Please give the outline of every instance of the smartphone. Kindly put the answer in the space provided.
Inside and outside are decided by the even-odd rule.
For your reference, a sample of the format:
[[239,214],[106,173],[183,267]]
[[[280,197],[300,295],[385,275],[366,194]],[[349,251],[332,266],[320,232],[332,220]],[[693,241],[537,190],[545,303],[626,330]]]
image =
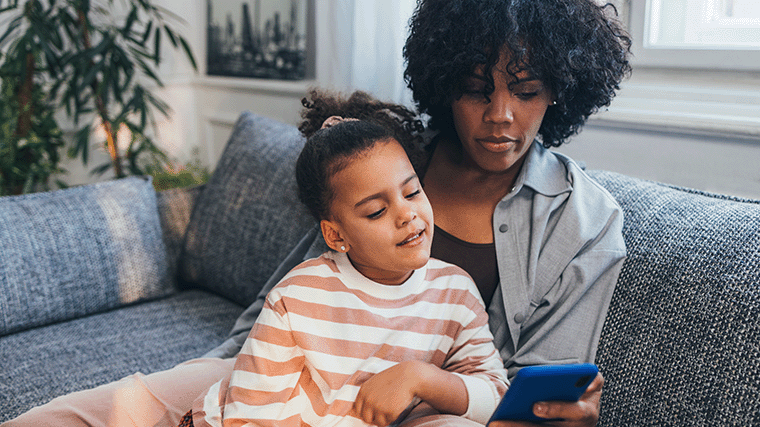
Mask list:
[[535,402],[544,401],[577,401],[582,395],[598,373],[598,367],[594,364],[567,364],[563,365],[552,365],[530,366],[522,368],[513,379],[509,388],[489,421],[504,420],[546,421],[548,420],[534,416],[532,408]]

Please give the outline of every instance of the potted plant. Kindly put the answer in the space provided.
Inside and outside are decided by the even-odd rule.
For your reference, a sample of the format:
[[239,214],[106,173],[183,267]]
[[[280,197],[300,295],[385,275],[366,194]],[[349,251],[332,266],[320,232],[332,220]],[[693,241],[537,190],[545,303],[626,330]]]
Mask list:
[[[180,18],[148,0],[103,0],[99,2],[88,0],[0,0],[0,16],[12,14],[7,29],[0,37],[0,47],[8,46],[4,64],[12,61],[20,73],[20,82],[42,76],[50,99],[72,120],[77,129],[68,155],[79,156],[84,163],[88,162],[91,139],[103,135],[99,141],[110,155],[110,163],[94,168],[93,173],[103,173],[111,169],[116,177],[144,173],[139,156],[148,155],[151,164],[168,160],[151,136],[150,127],[155,124],[154,111],[168,116],[169,107],[151,93],[151,85],[163,86],[156,69],[162,58],[162,40],[167,39],[174,48],[183,51],[195,70],[197,66],[188,42],[172,27]],[[123,128],[130,135],[125,147],[117,147],[117,134]],[[20,93],[17,97],[22,112],[29,111],[25,106],[26,100]]]

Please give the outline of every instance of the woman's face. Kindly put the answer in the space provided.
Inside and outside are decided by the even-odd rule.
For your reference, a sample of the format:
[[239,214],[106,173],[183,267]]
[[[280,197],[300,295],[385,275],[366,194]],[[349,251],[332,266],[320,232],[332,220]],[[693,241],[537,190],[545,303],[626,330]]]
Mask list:
[[508,55],[503,53],[492,71],[495,90],[487,97],[483,95],[484,80],[482,67],[475,70],[474,75],[466,79],[464,86],[465,93],[451,104],[456,133],[462,145],[465,164],[488,173],[502,174],[507,173],[516,176],[529,149],[540,128],[546,110],[553,101],[553,94],[541,81],[534,78],[526,71],[522,71],[514,77],[507,73]]

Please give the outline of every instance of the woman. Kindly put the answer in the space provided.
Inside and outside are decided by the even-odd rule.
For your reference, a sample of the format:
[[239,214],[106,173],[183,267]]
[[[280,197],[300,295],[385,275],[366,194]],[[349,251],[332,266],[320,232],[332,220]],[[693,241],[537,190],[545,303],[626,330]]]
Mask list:
[[[608,193],[587,177],[573,161],[545,149],[560,145],[579,130],[590,114],[609,103],[622,78],[630,72],[628,59],[630,40],[616,24],[605,16],[605,9],[588,0],[435,0],[422,0],[415,11],[404,53],[408,65],[405,74],[420,111],[431,116],[430,127],[439,132],[429,147],[431,154],[422,183],[434,209],[436,229],[432,256],[460,265],[473,275],[488,306],[491,329],[511,377],[521,366],[552,363],[593,362],[604,318],[626,251],[622,237],[622,212]],[[538,417],[565,419],[555,425],[595,425],[599,415],[599,401],[603,380],[600,374],[578,403],[544,402],[533,408]]]
[[[592,0],[422,0],[415,12],[404,53],[408,63],[405,75],[421,112],[430,116],[430,128],[438,132],[428,147],[422,182],[431,201],[437,226],[431,255],[461,266],[473,276],[488,307],[491,329],[510,374],[525,365],[592,361],[610,297],[626,252],[622,238],[622,213],[608,193],[588,178],[574,162],[543,147],[558,146],[580,129],[589,115],[609,103],[622,78],[629,72],[628,53],[630,41]],[[123,381],[58,399],[55,407],[47,404],[17,419],[19,425],[115,425],[113,418],[128,418],[131,425],[175,425],[195,397],[232,370],[232,359],[206,358],[151,375],[127,377]],[[541,418],[564,418],[554,426],[589,426],[597,424],[603,379],[599,375],[578,403],[544,402],[533,409]],[[239,334],[209,355],[217,357],[235,356],[261,307],[262,297],[238,320],[233,331]],[[467,425],[464,419],[415,412],[409,419],[408,425]],[[278,271],[288,271],[306,255],[311,241],[306,237]],[[280,279],[274,276],[264,291]]]

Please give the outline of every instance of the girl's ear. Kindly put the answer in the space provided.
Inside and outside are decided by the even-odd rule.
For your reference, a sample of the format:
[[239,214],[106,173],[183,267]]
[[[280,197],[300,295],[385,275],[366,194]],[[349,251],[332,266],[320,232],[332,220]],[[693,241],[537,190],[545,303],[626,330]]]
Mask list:
[[349,248],[348,244],[343,237],[338,224],[329,220],[320,220],[320,225],[324,240],[330,248],[338,252],[347,252]]

